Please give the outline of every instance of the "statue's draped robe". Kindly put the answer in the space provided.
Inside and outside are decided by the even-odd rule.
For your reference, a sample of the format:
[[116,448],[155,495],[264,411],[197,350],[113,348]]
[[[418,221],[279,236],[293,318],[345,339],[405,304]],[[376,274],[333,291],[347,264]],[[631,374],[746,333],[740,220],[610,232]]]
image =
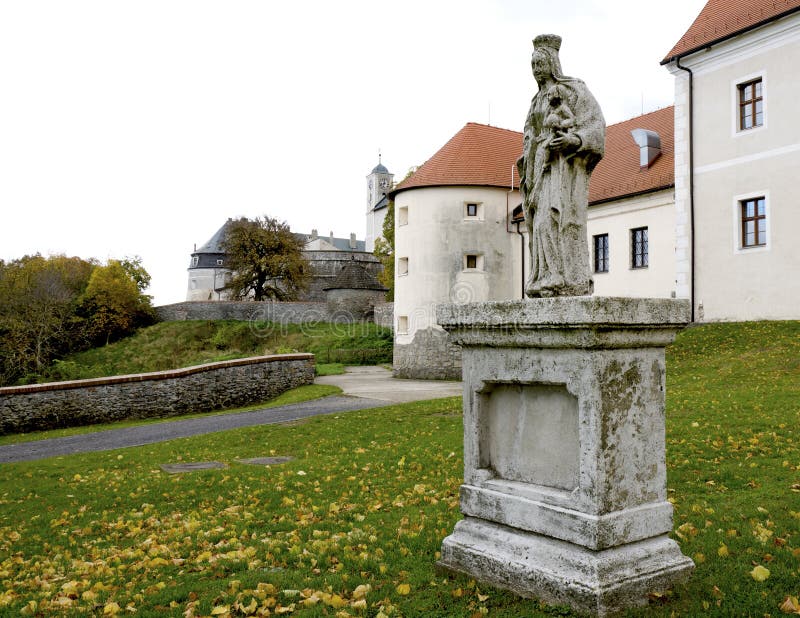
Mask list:
[[[601,109],[584,83],[575,78],[556,78],[555,86],[540,90],[533,98],[525,126],[523,156],[518,163],[521,182],[520,186],[531,253],[530,275],[525,292],[530,296],[571,295],[590,294],[592,290],[586,224],[590,173],[603,156],[605,137],[605,124]],[[551,88],[558,88],[559,94],[567,93],[566,105],[575,116],[574,126],[568,130],[580,138],[581,146],[551,153],[547,147],[553,137],[551,129],[543,125],[550,108]]]

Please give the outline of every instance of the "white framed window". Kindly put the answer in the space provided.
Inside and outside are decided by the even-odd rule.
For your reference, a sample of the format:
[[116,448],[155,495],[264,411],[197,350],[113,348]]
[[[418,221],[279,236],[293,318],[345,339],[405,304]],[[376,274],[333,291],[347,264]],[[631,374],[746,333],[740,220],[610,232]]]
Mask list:
[[479,253],[466,253],[463,257],[462,270],[467,271],[484,271],[484,256]]
[[408,334],[408,316],[402,315],[398,316],[397,323],[397,334]]
[[731,81],[732,115],[732,134],[736,137],[751,134],[765,128],[767,124],[767,86],[766,71],[760,71],[739,77]]
[[732,201],[732,220],[734,245],[733,249],[735,254],[746,254],[769,250],[770,244],[771,222],[769,192],[764,190],[735,196]]
[[223,259],[218,259],[217,258],[216,263],[218,266],[222,266],[223,264]]
[[397,270],[397,275],[402,276],[408,275],[409,265],[409,257],[399,257],[398,259]]
[[630,230],[631,240],[631,269],[638,269],[647,268],[649,265],[649,232],[648,227],[635,228]]
[[197,256],[193,256],[191,260],[191,263],[192,267],[196,267],[197,266],[199,261],[199,257]]
[[466,220],[480,221],[484,219],[484,208],[483,203],[474,201],[469,201],[463,203],[463,218]]
[[397,211],[397,226],[403,226],[408,224],[408,206],[400,206]]

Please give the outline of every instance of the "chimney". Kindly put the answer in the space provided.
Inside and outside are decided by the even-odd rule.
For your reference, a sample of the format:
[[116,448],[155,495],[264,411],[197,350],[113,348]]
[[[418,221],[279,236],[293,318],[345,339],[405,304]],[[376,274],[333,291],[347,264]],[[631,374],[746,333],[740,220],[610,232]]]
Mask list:
[[316,229],[312,229],[311,234],[311,240],[316,240],[318,237],[318,230]]
[[631,131],[632,137],[640,149],[640,169],[648,169],[652,164],[661,154],[661,146],[660,137],[657,132],[638,128]]
[[334,238],[333,231],[330,231],[329,240],[330,244],[333,245],[334,245]]
[[355,233],[351,233],[350,236],[350,241],[349,245],[351,249],[356,249],[357,246],[356,235]]

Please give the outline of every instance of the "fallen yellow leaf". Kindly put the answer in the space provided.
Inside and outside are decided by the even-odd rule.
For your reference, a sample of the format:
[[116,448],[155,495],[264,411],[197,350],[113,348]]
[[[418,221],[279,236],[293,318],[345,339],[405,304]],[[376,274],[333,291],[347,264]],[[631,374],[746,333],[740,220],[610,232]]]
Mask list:
[[797,597],[787,596],[783,603],[780,606],[780,610],[784,613],[790,614],[793,613],[800,613],[800,604]]
[[411,589],[410,585],[406,583],[402,584],[399,584],[396,588],[397,593],[401,595],[407,595],[410,593],[410,589]]
[[750,573],[751,577],[758,582],[762,582],[766,580],[770,575],[770,571],[761,565],[757,565]]

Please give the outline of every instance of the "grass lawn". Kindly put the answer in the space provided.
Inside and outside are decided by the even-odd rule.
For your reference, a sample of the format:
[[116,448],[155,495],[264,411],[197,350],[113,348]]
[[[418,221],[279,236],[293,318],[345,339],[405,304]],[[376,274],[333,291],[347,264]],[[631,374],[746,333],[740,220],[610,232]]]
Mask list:
[[[109,614],[196,616],[281,615],[316,616],[538,616],[571,615],[565,608],[548,608],[461,578],[446,578],[432,568],[442,541],[458,519],[458,489],[462,475],[460,399],[455,398],[321,417],[290,425],[256,427],[104,453],[93,453],[0,467],[0,615]],[[779,616],[783,602],[800,590],[800,322],[702,326],[685,331],[668,353],[668,392],[667,451],[669,494],[675,508],[675,538],[698,565],[689,583],[666,594],[653,596],[650,607],[628,613],[632,616]],[[208,461],[226,462],[227,469],[171,475],[159,470],[158,463]],[[269,467],[245,466],[236,459],[272,455],[293,455],[290,463]]]

